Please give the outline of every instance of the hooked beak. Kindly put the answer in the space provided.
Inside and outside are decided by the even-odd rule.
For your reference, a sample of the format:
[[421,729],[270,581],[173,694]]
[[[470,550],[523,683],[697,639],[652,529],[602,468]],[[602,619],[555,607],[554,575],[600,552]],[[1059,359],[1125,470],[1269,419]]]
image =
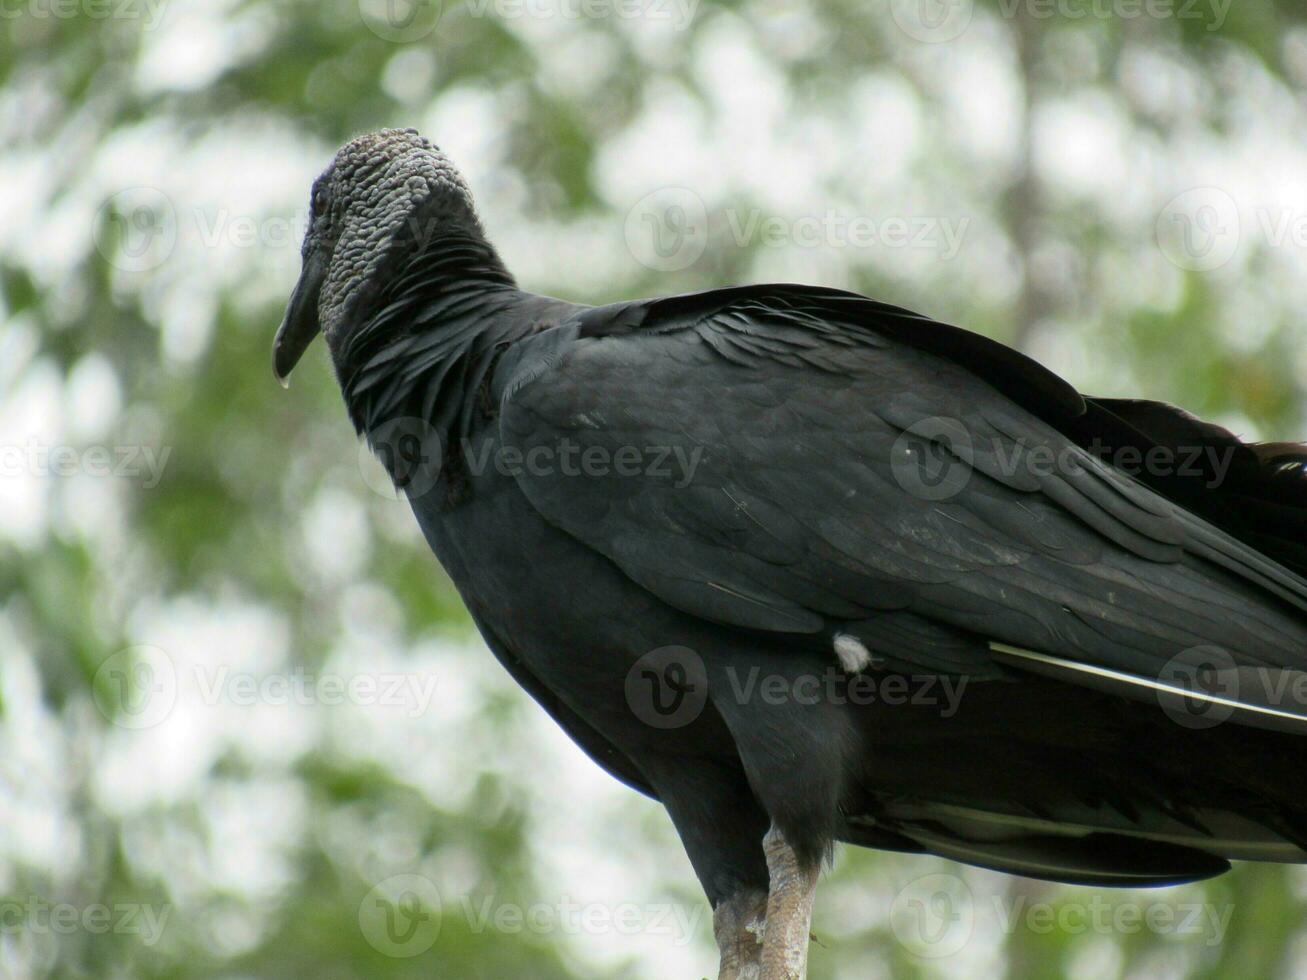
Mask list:
[[319,249],[314,249],[304,260],[300,276],[291,297],[283,320],[274,340],[273,353],[274,374],[283,387],[289,388],[289,375],[320,329],[319,312],[319,296],[325,277],[326,263]]

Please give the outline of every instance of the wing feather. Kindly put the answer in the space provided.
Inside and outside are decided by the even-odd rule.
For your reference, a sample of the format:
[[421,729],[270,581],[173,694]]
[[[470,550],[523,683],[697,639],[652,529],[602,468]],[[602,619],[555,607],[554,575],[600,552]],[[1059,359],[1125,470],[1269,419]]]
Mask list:
[[[621,450],[666,451],[696,465],[668,478],[650,472],[571,479],[557,473],[522,473],[517,482],[543,516],[614,561],[630,577],[684,612],[747,629],[809,634],[849,629],[896,661],[992,672],[988,640],[1146,678],[1188,648],[1215,643],[1242,665],[1307,665],[1307,580],[1169,496],[1102,460],[1087,445],[1087,427],[1110,403],[1086,403],[1064,382],[999,344],[848,294],[794,287],[757,287],[595,310],[547,335],[525,341],[498,379],[501,439],[523,451],[569,439],[612,460]],[[949,472],[948,493],[923,492],[902,475],[932,452]],[[904,623],[930,623],[937,632],[915,630],[920,648],[904,641]],[[942,441],[928,431],[941,420],[958,437]],[[546,366],[528,348],[539,344]]]

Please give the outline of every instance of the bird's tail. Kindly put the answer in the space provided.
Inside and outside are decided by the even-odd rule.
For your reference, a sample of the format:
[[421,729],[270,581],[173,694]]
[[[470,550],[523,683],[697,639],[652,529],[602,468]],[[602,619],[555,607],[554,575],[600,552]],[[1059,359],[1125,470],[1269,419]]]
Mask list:
[[1229,431],[1162,402],[1113,399],[1087,399],[1089,410],[1071,435],[1102,458],[1119,466],[1124,458],[1135,461],[1137,478],[1232,536],[1259,550],[1264,556],[1307,578],[1307,443],[1245,443]]

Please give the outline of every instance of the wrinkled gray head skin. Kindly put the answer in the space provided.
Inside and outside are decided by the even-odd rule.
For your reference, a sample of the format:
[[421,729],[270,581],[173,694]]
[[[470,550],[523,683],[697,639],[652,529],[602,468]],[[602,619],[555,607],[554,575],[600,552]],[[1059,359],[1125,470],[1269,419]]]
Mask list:
[[431,143],[412,129],[388,129],[360,136],[345,144],[313,186],[309,226],[302,248],[302,272],[274,346],[274,370],[282,383],[319,329],[334,352],[355,318],[361,315],[406,255],[436,236],[453,230],[482,234],[468,186],[452,163]]

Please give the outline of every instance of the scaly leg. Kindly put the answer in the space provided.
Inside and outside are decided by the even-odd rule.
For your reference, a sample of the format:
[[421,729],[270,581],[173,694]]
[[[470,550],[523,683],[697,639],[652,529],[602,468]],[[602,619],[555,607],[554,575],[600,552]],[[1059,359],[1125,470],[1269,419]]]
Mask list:
[[761,980],[761,954],[768,895],[760,890],[747,889],[740,891],[718,904],[713,917],[714,933],[720,954],[719,980]]
[[807,969],[807,956],[813,905],[820,866],[805,867],[774,824],[762,840],[770,876],[770,889],[767,902],[766,921],[761,961],[761,980],[805,980]]

